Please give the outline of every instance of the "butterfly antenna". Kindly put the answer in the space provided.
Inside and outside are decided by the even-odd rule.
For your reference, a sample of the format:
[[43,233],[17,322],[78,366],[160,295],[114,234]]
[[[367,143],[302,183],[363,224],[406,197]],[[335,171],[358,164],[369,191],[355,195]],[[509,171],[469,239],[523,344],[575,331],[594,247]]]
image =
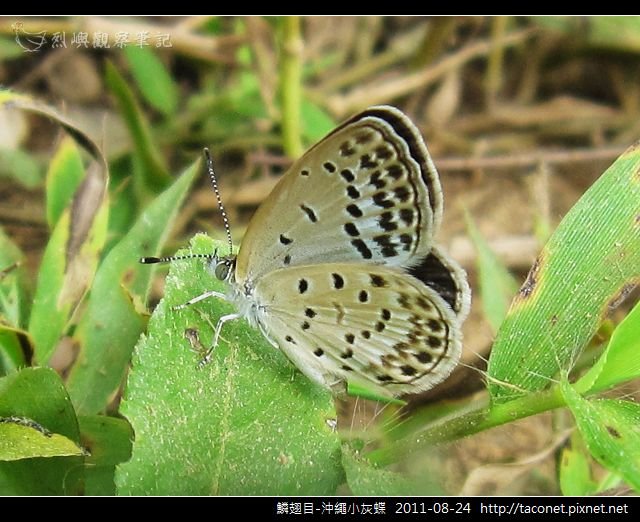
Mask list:
[[205,159],[206,159],[208,173],[213,187],[217,202],[219,208],[222,216],[230,251],[231,255],[233,246],[232,239],[228,217],[223,205],[214,170],[212,158],[208,148],[204,148]]
[[181,256],[152,257],[140,257],[139,262],[143,264],[148,264],[169,263],[178,260],[184,260],[196,258],[205,258],[210,260],[215,258],[217,254],[217,250],[214,254],[192,254]]

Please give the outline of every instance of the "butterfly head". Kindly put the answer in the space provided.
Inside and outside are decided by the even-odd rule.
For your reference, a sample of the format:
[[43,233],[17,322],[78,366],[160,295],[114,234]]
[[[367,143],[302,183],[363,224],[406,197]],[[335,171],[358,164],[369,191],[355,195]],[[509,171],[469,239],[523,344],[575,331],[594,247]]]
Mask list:
[[225,256],[217,256],[217,249],[210,261],[209,268],[218,280],[228,282],[232,282],[235,271],[236,255],[232,254]]

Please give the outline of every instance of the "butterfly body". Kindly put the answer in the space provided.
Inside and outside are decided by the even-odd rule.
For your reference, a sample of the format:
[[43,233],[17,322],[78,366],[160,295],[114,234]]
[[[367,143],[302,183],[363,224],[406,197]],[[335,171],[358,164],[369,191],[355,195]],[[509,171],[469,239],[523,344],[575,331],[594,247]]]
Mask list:
[[394,396],[429,389],[449,375],[460,357],[462,340],[461,325],[469,310],[470,292],[464,271],[432,241],[442,218],[443,197],[438,176],[418,130],[404,114],[391,106],[373,107],[348,120],[304,154],[282,178],[252,218],[237,256],[212,257],[210,268],[216,277],[229,283],[227,298],[235,304],[238,313],[222,319],[244,317],[285,353],[304,374],[327,388],[346,381],[358,382],[382,394]]

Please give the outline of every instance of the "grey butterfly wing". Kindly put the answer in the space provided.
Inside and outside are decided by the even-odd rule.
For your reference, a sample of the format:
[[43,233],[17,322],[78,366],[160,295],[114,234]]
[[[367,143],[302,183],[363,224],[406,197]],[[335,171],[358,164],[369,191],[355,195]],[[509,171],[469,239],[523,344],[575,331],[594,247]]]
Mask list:
[[430,287],[395,268],[349,263],[332,263],[282,269],[271,272],[259,280],[254,291],[258,321],[264,333],[275,342],[303,373],[321,385],[329,387],[341,381],[358,382],[382,394],[393,396],[406,393],[413,393],[431,388],[448,376],[459,360],[461,349],[460,322],[448,304]]
[[251,220],[238,255],[236,267],[236,280],[241,283],[248,279],[255,280],[276,269],[324,262],[359,262],[392,266],[411,266],[430,253],[435,229],[439,226],[442,214],[442,193],[437,173],[418,130],[403,113],[392,107],[383,106],[371,108],[345,122],[301,157],[282,178]]

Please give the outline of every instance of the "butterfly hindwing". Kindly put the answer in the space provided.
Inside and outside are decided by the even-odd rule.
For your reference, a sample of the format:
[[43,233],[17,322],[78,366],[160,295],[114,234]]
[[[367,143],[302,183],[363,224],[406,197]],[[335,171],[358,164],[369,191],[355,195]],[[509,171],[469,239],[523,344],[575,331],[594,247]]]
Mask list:
[[360,383],[383,394],[394,395],[428,389],[447,377],[459,359],[461,347],[459,321],[449,306],[432,288],[394,268],[350,263],[326,263],[278,270],[266,275],[256,284],[254,298],[257,306],[259,320],[265,332],[306,375],[327,387],[346,380]]

